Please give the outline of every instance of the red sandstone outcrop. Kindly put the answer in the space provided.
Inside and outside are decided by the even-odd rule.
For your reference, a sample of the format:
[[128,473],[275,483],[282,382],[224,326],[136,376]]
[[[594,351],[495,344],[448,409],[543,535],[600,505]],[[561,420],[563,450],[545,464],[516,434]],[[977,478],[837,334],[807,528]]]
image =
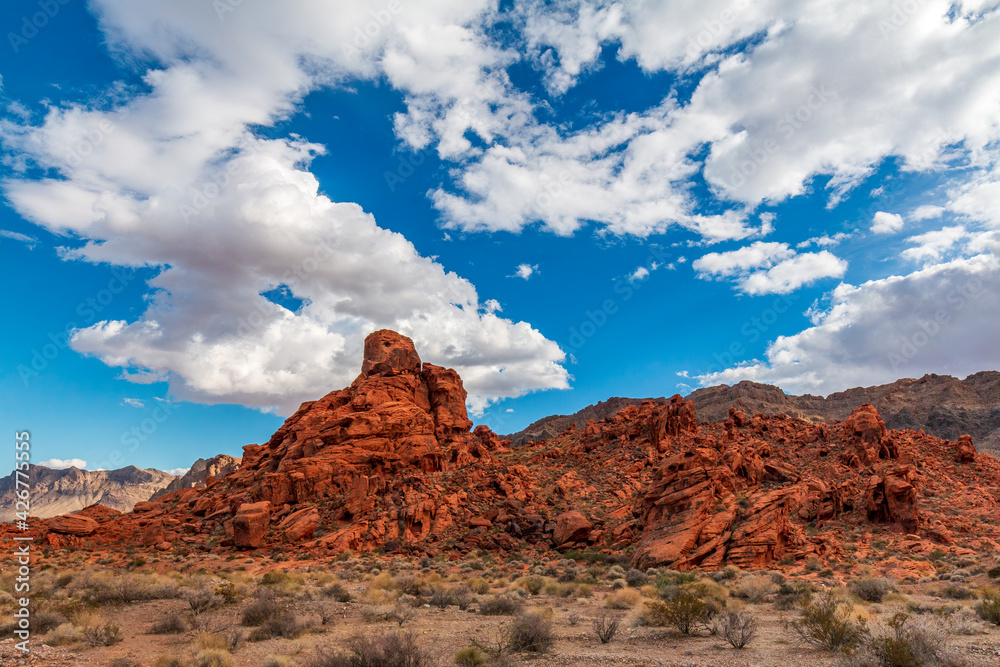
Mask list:
[[55,517],[48,520],[47,523],[49,530],[56,533],[75,536],[88,536],[95,532],[100,525],[93,519],[75,514],[68,514]]
[[319,557],[346,550],[438,554],[445,545],[454,552],[592,549],[614,554],[634,549],[636,565],[715,568],[730,562],[745,567],[795,567],[812,558],[845,557],[842,545],[849,530],[857,550],[878,539],[893,541],[907,553],[927,553],[940,543],[956,549],[992,549],[1000,540],[995,518],[1000,510],[1000,462],[976,452],[969,438],[954,444],[917,432],[888,431],[876,409],[862,405],[841,424],[817,424],[782,416],[748,415],[734,408],[723,423],[698,423],[693,404],[678,397],[626,406],[608,418],[570,426],[551,439],[513,448],[483,425],[471,432],[461,380],[454,371],[420,361],[408,337],[382,330],[368,337],[363,371],[350,386],[303,404],[264,445],[247,445],[242,465],[224,478],[208,479],[205,487],[177,489],[122,516],[88,507],[84,532],[73,528],[81,519],[62,517],[37,525],[39,540],[50,548],[116,549],[126,544],[171,551],[293,550]]

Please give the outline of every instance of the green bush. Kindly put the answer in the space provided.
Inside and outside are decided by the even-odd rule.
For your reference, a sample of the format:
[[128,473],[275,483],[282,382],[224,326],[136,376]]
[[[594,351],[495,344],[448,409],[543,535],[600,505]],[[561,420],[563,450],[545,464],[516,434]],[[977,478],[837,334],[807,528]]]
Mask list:
[[1000,591],[994,590],[989,590],[984,593],[982,598],[975,608],[976,614],[983,620],[996,625],[1000,625]]
[[677,587],[672,587],[664,590],[663,601],[647,602],[648,611],[647,616],[654,625],[665,626],[673,626],[683,634],[688,635],[700,628],[711,630],[711,621],[719,609],[716,605],[701,598],[692,591]]
[[850,610],[836,599],[830,590],[826,594],[805,604],[800,618],[790,623],[791,627],[805,644],[828,651],[849,650],[856,646],[866,632],[865,623],[850,618]]

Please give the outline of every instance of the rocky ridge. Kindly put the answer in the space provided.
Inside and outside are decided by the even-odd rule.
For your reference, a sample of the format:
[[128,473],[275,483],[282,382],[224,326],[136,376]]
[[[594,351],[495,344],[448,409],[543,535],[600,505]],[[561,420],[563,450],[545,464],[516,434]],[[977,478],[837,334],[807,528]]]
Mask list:
[[174,479],[165,487],[152,494],[147,500],[154,500],[169,493],[182,489],[204,487],[207,477],[219,478],[229,474],[237,469],[241,462],[241,458],[220,454],[208,459],[197,459],[185,474]]
[[[1000,453],[1000,371],[982,371],[962,380],[946,375],[928,374],[918,379],[906,378],[884,385],[853,388],[824,397],[806,394],[801,396],[787,394],[777,386],[745,381],[732,385],[719,385],[696,390],[685,398],[693,402],[700,418],[705,421],[724,421],[731,406],[750,414],[785,415],[813,422],[844,421],[860,404],[869,403],[876,407],[890,429],[923,430],[938,437],[955,440],[961,435],[971,435],[981,450]],[[598,420],[609,417],[628,405],[640,405],[647,400],[664,400],[615,397],[586,407],[571,415],[553,415],[538,420],[519,432],[501,437],[512,440],[515,447],[531,441],[555,437],[573,423],[582,428],[588,419]]]
[[[175,479],[174,475],[155,469],[142,469],[132,466],[110,471],[90,471],[77,468],[56,469],[32,465],[29,469],[32,490],[31,501],[31,516],[47,518],[79,510],[94,504],[99,504],[121,511],[130,511],[137,502],[143,501],[165,488]],[[0,521],[13,521],[15,513],[14,475],[0,478]]]
[[39,523],[36,537],[50,549],[75,548],[109,550],[126,543],[173,552],[294,549],[301,556],[320,558],[347,550],[458,556],[480,548],[504,554],[533,549],[581,550],[630,555],[636,564],[715,568],[730,562],[745,567],[801,567],[814,558],[833,565],[876,555],[887,568],[913,572],[932,567],[925,556],[938,548],[962,554],[1000,552],[1000,462],[977,451],[972,437],[944,441],[920,431],[888,429],[875,406],[862,404],[841,423],[814,423],[786,416],[750,415],[732,405],[721,422],[698,422],[695,404],[680,397],[627,406],[610,417],[570,426],[555,437],[513,448],[482,425],[471,431],[461,380],[454,371],[420,361],[410,339],[384,329],[367,337],[362,372],[351,386],[302,405],[265,444],[245,446],[241,467],[223,478],[207,477],[205,488],[178,489],[123,515],[98,507]]

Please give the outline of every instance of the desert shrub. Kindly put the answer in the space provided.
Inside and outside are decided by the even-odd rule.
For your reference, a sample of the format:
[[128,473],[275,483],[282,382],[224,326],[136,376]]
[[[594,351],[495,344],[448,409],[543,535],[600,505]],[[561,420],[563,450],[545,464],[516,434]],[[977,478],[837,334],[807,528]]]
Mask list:
[[265,660],[262,667],[296,667],[297,663],[291,657],[280,655],[270,655],[265,658]]
[[479,601],[480,613],[487,616],[510,615],[514,615],[520,612],[522,605],[520,601],[513,597],[502,595],[495,595],[490,598]]
[[350,593],[339,583],[332,583],[332,584],[325,586],[322,590],[325,596],[332,598],[338,602],[346,603],[351,601],[352,597]]
[[263,641],[277,637],[293,639],[299,636],[304,632],[305,628],[291,613],[282,613],[282,614],[269,618],[251,632],[249,636],[249,641]]
[[605,611],[600,613],[593,621],[593,630],[602,644],[606,644],[612,641],[616,635],[620,626],[621,616]]
[[774,600],[775,606],[778,610],[787,611],[804,604],[808,604],[812,594],[806,584],[795,584],[785,583],[780,586]]
[[850,609],[839,601],[830,591],[818,599],[812,600],[803,606],[801,617],[789,624],[803,643],[828,651],[849,650],[858,644],[866,631],[865,624],[851,618]]
[[31,620],[31,630],[36,633],[43,634],[48,632],[67,622],[67,619],[60,613],[49,611],[41,611],[32,615]]
[[386,620],[396,623],[400,627],[416,616],[417,610],[413,605],[401,600],[396,603],[386,614]]
[[224,582],[215,589],[215,595],[219,597],[224,604],[236,604],[242,599],[243,595],[239,587],[233,582]]
[[872,603],[881,603],[886,594],[890,592],[893,588],[892,580],[882,577],[863,577],[850,582],[849,589],[862,600]]
[[63,646],[77,643],[83,640],[83,635],[80,629],[68,622],[58,626],[50,632],[45,639],[45,643],[50,646]]
[[523,613],[516,617],[510,629],[509,636],[510,647],[512,651],[519,652],[545,653],[550,650],[554,642],[554,638],[551,624],[548,619],[537,613]]
[[647,602],[647,617],[651,624],[659,626],[673,626],[683,634],[688,635],[700,628],[708,628],[717,610],[716,606],[700,598],[695,592],[681,588],[677,587],[664,590],[664,600]]
[[967,636],[972,635],[984,634],[985,632],[982,621],[977,616],[973,610],[964,607],[948,617],[947,624],[947,629],[950,634],[961,635]]
[[739,575],[739,570],[733,566],[729,565],[715,572],[711,573],[710,577],[717,583],[722,581],[735,579]]
[[684,584],[682,587],[693,592],[703,599],[715,601],[720,607],[725,606],[730,593],[727,588],[710,579],[702,579],[690,583]]
[[988,577],[992,579],[1000,579],[1000,566],[990,568],[987,572]]
[[887,627],[862,635],[858,648],[841,659],[843,667],[948,667],[964,664],[952,655],[947,646],[947,634],[937,621],[929,618],[913,622],[907,613],[897,613],[887,622]]
[[216,609],[224,603],[224,598],[207,589],[199,589],[187,592],[182,596],[188,604],[194,616],[196,617],[203,613]]
[[757,622],[751,613],[747,611],[728,611],[722,615],[718,623],[719,632],[730,645],[737,649],[743,649],[755,638],[757,630]]
[[78,578],[73,585],[82,587],[83,601],[96,606],[108,604],[129,604],[135,602],[162,599],[176,598],[179,591],[175,582],[135,573],[129,573],[110,575],[102,573],[95,573]]
[[226,637],[219,634],[207,632],[201,632],[195,637],[194,646],[198,651],[213,650],[228,651],[228,643]]
[[532,575],[533,576],[524,577],[520,582],[520,587],[531,595],[538,595],[541,591],[546,581],[541,577]]
[[307,663],[308,667],[426,667],[432,663],[427,653],[417,644],[415,636],[409,632],[400,632],[372,636],[364,635],[356,635],[347,641],[349,656],[328,651],[316,656]]
[[744,577],[738,581],[735,588],[736,596],[746,599],[752,603],[758,603],[763,602],[766,597],[775,593],[779,590],[779,586],[769,576],[763,575]]
[[129,658],[117,658],[112,660],[108,663],[108,667],[142,667],[141,663],[133,659]]
[[1000,625],[1000,591],[993,589],[984,592],[983,596],[975,608],[976,614],[983,620],[996,625]]
[[177,613],[170,613],[153,623],[151,630],[152,634],[181,634],[187,630],[187,624],[183,617]]
[[638,569],[632,568],[627,571],[625,576],[625,580],[628,586],[635,588],[638,588],[649,583],[649,577]]
[[944,587],[940,592],[941,597],[958,600],[967,600],[976,597],[975,592],[968,587],[960,583],[953,583]]
[[466,584],[471,591],[481,595],[489,593],[490,589],[489,583],[484,579],[480,577],[475,577],[468,580]]
[[233,661],[231,656],[227,651],[214,649],[202,650],[196,655],[194,664],[198,667],[233,667]]
[[621,610],[626,610],[634,608],[639,601],[641,596],[639,592],[633,589],[622,589],[609,594],[605,599],[604,606],[610,609]]
[[286,613],[283,607],[277,605],[273,599],[267,598],[261,598],[249,604],[243,611],[241,615],[241,624],[245,626],[260,626],[269,620]]
[[107,646],[111,646],[121,642],[123,639],[119,626],[110,623],[101,625],[94,625],[86,627],[83,632],[83,636],[86,642],[92,647]]
[[474,646],[461,649],[454,654],[454,663],[460,667],[483,667],[487,664],[485,656],[482,650],[477,647]]

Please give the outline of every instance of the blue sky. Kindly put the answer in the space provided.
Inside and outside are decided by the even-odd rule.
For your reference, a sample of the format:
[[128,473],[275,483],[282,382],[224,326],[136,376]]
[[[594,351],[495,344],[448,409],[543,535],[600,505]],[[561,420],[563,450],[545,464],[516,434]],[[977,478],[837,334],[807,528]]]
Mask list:
[[16,0],[0,8],[0,186],[5,328],[0,357],[0,421],[5,430],[32,430],[35,460],[179,469],[202,457],[265,441],[297,404],[346,385],[358,372],[362,339],[373,328],[391,327],[413,337],[423,358],[461,371],[475,420],[503,432],[613,396],[661,396],[745,378],[777,384],[789,392],[820,394],[934,372],[959,376],[999,366],[992,331],[1000,315],[1000,205],[998,3],[717,1],[678,3],[421,1],[243,3]]

